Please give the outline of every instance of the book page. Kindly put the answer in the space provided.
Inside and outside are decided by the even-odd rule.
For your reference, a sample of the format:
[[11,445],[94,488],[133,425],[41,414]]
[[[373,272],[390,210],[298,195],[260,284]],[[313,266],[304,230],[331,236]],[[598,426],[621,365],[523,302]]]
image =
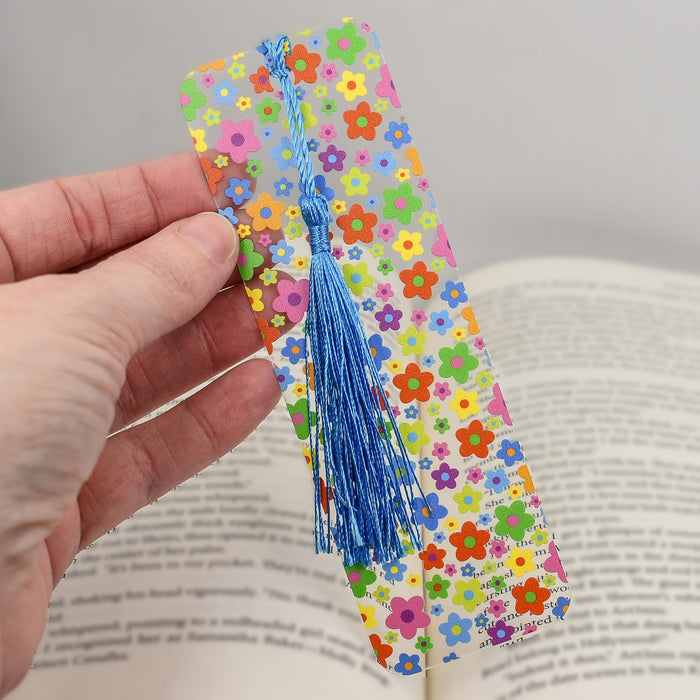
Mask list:
[[564,622],[515,645],[490,649],[429,672],[429,696],[440,700],[529,698],[577,700],[594,697],[632,697],[651,700],[662,696],[695,697],[700,696],[700,500],[697,493],[700,479],[700,278],[613,263],[572,260],[523,261],[500,265],[470,276],[468,288],[502,386],[567,571],[572,602]]
[[257,431],[232,453],[158,501],[145,508],[78,556],[53,596],[47,630],[29,677],[9,697],[13,700],[153,699],[176,700],[235,698],[320,698],[332,693],[337,700],[376,697],[422,700],[425,696],[424,678],[397,676],[377,665],[354,597],[348,586],[340,558],[314,554],[312,481],[283,403]]

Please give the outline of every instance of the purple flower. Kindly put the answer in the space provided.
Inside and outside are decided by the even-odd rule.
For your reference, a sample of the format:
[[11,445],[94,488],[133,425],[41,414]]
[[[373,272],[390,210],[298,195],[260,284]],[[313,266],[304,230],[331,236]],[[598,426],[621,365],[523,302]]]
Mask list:
[[331,144],[325,151],[318,154],[318,158],[323,164],[323,168],[324,172],[338,171],[339,172],[343,170],[343,162],[346,156],[346,152],[338,149],[335,145]]
[[400,326],[400,320],[403,315],[402,311],[393,307],[389,304],[385,304],[382,310],[375,313],[375,317],[379,323],[379,327],[380,331],[384,332],[390,329],[393,330],[399,330]]
[[510,640],[515,630],[515,627],[507,624],[504,620],[499,620],[491,627],[487,628],[487,633],[491,639],[493,645],[501,644]]
[[451,489],[456,488],[456,479],[459,474],[459,470],[451,468],[449,464],[445,462],[440,464],[438,469],[431,472],[431,477],[436,481],[436,490],[441,490],[446,488]]

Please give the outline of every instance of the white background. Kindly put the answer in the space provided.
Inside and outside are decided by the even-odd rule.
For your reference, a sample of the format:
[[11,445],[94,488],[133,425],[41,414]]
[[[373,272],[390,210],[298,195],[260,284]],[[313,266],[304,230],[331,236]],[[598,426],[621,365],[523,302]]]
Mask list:
[[700,272],[700,40],[700,5],[693,0],[443,1],[348,0],[345,4],[316,0],[234,2],[230,0],[0,0],[0,189],[52,177],[96,171],[189,149],[191,144],[177,100],[182,77],[197,65],[257,45],[261,39],[329,23],[346,13],[371,24],[379,36],[462,270],[523,255],[570,254],[606,257]]

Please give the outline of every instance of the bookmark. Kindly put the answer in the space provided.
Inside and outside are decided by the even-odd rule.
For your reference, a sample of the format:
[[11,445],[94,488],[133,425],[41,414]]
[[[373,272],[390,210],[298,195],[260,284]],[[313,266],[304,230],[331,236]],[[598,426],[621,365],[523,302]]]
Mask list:
[[564,616],[569,603],[567,581],[473,311],[442,224],[395,87],[373,31],[349,18],[335,26],[267,39],[254,50],[199,67],[183,81],[180,103],[218,211],[234,223],[241,238],[239,269],[287,403],[293,429],[299,438],[316,487],[317,551],[339,551],[378,663],[407,676],[481,647],[511,643]]

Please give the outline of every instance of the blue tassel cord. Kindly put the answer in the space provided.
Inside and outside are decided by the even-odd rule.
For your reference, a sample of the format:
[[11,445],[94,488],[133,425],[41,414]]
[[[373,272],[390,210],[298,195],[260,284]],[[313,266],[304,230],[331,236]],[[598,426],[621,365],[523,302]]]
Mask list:
[[[369,564],[374,559],[381,563],[392,561],[406,554],[402,541],[406,534],[414,547],[421,548],[421,536],[410,505],[417,494],[422,495],[371,353],[355,302],[351,297],[339,266],[331,254],[328,232],[331,219],[327,200],[316,191],[313,168],[306,139],[304,120],[285,60],[290,48],[289,38],[281,35],[276,42],[264,41],[261,49],[271,74],[279,79],[287,112],[302,194],[300,205],[302,216],[308,227],[311,252],[309,280],[309,301],[306,323],[307,350],[313,367],[314,393],[312,400],[308,387],[309,407],[317,416],[310,433],[311,463],[315,485],[316,551],[330,552],[334,544],[342,553],[346,567],[356,563]],[[312,371],[307,364],[307,380]]]

